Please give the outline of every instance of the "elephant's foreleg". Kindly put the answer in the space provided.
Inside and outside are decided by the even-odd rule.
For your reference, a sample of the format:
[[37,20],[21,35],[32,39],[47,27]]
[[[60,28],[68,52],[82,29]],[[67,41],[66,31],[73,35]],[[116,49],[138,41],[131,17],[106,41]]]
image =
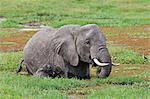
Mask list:
[[80,79],[90,79],[90,68],[89,64],[81,61],[79,63],[78,75]]
[[90,79],[90,68],[89,64],[84,62],[80,61],[78,65],[79,66],[73,67],[75,66],[70,66],[69,69],[69,76],[68,74],[69,78],[76,77],[79,79]]

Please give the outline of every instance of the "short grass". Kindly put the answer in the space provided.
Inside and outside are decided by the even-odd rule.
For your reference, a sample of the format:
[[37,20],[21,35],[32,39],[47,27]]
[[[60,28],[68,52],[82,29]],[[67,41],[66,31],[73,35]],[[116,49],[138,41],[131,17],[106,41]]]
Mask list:
[[0,27],[20,27],[20,25],[28,23],[37,22],[46,25],[54,26],[55,27],[59,27],[66,24],[79,24],[83,25],[84,24],[93,23],[97,24],[101,26],[130,26],[141,25],[150,24],[150,21],[148,21],[150,18],[150,9],[149,5],[150,1],[148,0],[131,0],[133,1],[128,0],[124,1],[125,0],[87,0],[60,0],[35,0],[12,0],[14,1],[6,0],[1,0],[0,3],[0,16],[2,16],[6,18],[6,20],[0,23]]
[[129,36],[133,38],[137,38],[140,39],[145,38],[146,39],[150,39],[150,33],[143,33],[145,32],[141,33],[139,32],[137,33],[128,33]]
[[17,67],[18,67],[20,62],[22,58],[22,52],[9,52],[5,53],[0,53],[0,70],[3,71],[1,70],[7,71],[7,70],[11,71],[15,71]]
[[13,28],[0,28],[0,38],[6,38],[12,36],[12,34],[16,34],[18,32],[17,29]]
[[[55,99],[57,98],[62,99],[71,97],[71,94],[73,94],[77,95],[82,93],[83,94],[88,95],[86,96],[90,99],[94,99],[97,97],[103,97],[101,98],[112,97],[110,96],[118,98],[118,99],[123,97],[127,99],[127,98],[134,97],[140,97],[145,99],[149,97],[149,87],[147,87],[150,83],[146,82],[143,80],[139,78],[131,77],[112,77],[105,79],[95,79],[87,81],[87,80],[70,79],[64,78],[57,78],[53,79],[49,78],[43,78],[33,77],[22,75],[16,75],[15,73],[7,72],[0,72],[0,91],[0,97],[4,99],[13,98],[28,98],[32,99],[43,98],[47,98],[51,97],[51,99]],[[96,89],[96,87],[101,87],[100,89]],[[74,93],[69,93],[72,92]]]
[[110,53],[112,57],[113,62],[115,62],[125,64],[141,64],[148,63],[149,65],[150,61],[150,56],[147,56],[147,59],[143,59],[145,58],[141,55],[135,52],[134,52],[131,50],[126,49],[119,47],[109,45],[108,48]]
[[6,32],[2,32],[2,29],[0,32],[0,38],[5,37],[10,37],[8,36],[12,33]]
[[148,93],[149,94],[150,94],[149,92],[150,90],[147,88],[138,88],[130,86],[126,85],[128,86],[112,86],[99,90],[90,91],[89,94],[90,92],[90,97],[89,95],[88,99],[100,99],[98,98],[107,99],[148,99],[149,97]]
[[15,42],[0,42],[0,45],[15,45],[17,43]]
[[[51,97],[52,99],[61,98],[59,99],[69,98],[75,96],[75,97],[82,96],[82,93],[84,98],[94,99],[99,97],[104,98],[111,98],[109,97],[118,98],[123,98],[127,99],[131,97],[134,98],[138,97],[143,98],[145,99],[149,97],[149,89],[150,83],[142,78],[149,77],[148,74],[141,74],[137,76],[116,76],[112,76],[108,78],[104,79],[96,79],[92,78],[91,80],[80,80],[76,79],[58,78],[53,79],[51,78],[40,78],[27,75],[16,75],[15,72],[17,69],[22,58],[22,52],[8,52],[6,53],[1,53],[0,56],[0,62],[1,60],[0,66],[1,70],[0,71],[0,98],[6,99],[15,98],[28,98],[32,99],[43,98],[47,98]],[[136,53],[133,53],[132,58],[136,62],[142,66],[141,62],[137,61],[138,59],[133,55]],[[116,54],[116,51],[111,54]],[[128,69],[128,71],[132,70],[134,69]],[[126,61],[124,61],[124,62],[128,61],[128,57]],[[118,61],[119,62],[117,59],[116,62]],[[119,59],[121,58],[116,58]]]

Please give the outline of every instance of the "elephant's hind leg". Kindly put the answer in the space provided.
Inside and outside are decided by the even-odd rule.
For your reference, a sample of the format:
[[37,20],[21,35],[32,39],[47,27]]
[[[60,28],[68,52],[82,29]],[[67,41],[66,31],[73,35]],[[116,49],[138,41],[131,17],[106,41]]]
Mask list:
[[36,76],[43,77],[53,77],[51,78],[60,77],[64,77],[64,73],[65,74],[61,68],[57,66],[48,64],[48,65],[42,67],[38,69],[34,75]]

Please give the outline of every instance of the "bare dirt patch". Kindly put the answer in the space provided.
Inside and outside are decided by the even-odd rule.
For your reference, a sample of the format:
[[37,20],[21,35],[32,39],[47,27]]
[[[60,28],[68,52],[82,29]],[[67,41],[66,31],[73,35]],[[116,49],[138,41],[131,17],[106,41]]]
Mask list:
[[115,76],[113,77],[118,76],[125,76],[134,77],[132,76],[137,77],[139,77],[147,81],[150,81],[150,75],[149,77],[148,74],[147,75],[147,76],[143,75],[145,74],[143,73],[149,73],[150,71],[150,66],[145,64],[138,64],[140,65],[136,64],[123,64],[117,67],[115,67],[113,68],[111,76]]
[[[102,27],[102,31],[107,35],[108,33],[112,33],[113,35],[111,37],[111,35],[107,36],[108,40],[109,43],[115,45],[130,49],[143,55],[150,55],[150,25],[144,25],[144,26],[128,27],[123,27],[125,28],[119,27],[121,28],[117,27]],[[113,34],[117,34],[118,35],[115,35]]]
[[13,51],[17,51],[22,50],[25,44],[29,39],[29,37],[30,39],[35,32],[36,31],[27,31],[25,32],[19,32],[12,34],[8,37],[0,38],[0,42],[14,42],[14,44],[0,44],[0,51],[2,52]]

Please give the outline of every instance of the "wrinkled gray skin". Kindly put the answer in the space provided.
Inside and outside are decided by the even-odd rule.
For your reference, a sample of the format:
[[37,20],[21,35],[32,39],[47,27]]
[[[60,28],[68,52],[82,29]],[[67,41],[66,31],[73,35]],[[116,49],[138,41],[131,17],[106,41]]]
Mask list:
[[45,72],[39,74],[37,71],[39,71],[39,69],[43,68],[49,64],[52,64],[61,68],[62,71],[64,72],[63,77],[77,77],[81,79],[89,79],[90,77],[90,71],[89,64],[93,63],[92,58],[96,58],[101,62],[110,63],[110,65],[105,67],[102,67],[100,73],[98,73],[98,77],[103,78],[109,76],[112,67],[111,62],[111,58],[108,51],[106,47],[105,38],[101,31],[100,31],[98,26],[93,24],[89,24],[89,25],[82,26],[76,25],[68,25],[64,26],[59,29],[48,28],[48,27],[43,29],[34,35],[27,43],[24,49],[24,62],[29,73],[35,75],[46,76]]

